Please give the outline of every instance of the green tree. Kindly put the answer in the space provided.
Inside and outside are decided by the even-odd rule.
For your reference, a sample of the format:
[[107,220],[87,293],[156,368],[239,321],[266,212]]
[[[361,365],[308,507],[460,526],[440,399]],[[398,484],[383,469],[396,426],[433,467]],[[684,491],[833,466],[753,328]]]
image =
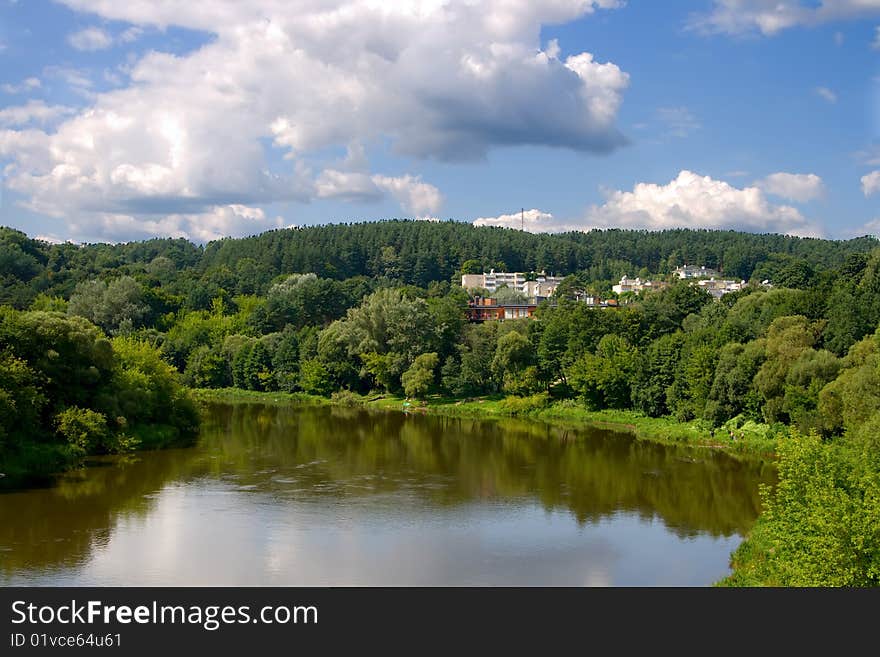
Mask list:
[[402,375],[401,380],[405,393],[408,398],[424,398],[427,394],[434,381],[435,370],[439,362],[439,357],[435,352],[418,355],[408,370]]
[[100,280],[91,280],[79,284],[70,299],[67,311],[70,315],[84,317],[110,334],[127,333],[142,325],[150,310],[149,306],[144,301],[142,286],[129,276],[122,276],[107,284]]

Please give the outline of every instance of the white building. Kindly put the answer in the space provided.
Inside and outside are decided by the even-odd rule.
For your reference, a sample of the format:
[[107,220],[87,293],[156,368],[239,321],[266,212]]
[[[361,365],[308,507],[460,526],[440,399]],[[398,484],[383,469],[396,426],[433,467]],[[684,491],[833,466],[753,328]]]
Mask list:
[[674,273],[679,279],[708,278],[716,278],[720,273],[713,269],[703,266],[685,265],[676,269]]
[[712,278],[708,280],[699,280],[696,284],[711,294],[714,298],[719,299],[725,294],[741,290],[748,283],[744,280],[739,281],[733,280],[717,280]]
[[492,293],[505,286],[521,293],[528,297],[547,297],[551,296],[563,279],[561,277],[549,276],[543,271],[535,277],[535,280],[527,280],[527,274],[520,272],[497,272],[492,268],[488,273],[462,275],[462,287],[466,289],[485,289]]
[[653,290],[663,288],[665,284],[658,282],[653,282],[649,280],[643,280],[638,277],[631,279],[624,275],[617,285],[612,286],[613,292],[619,295],[627,292],[640,293],[645,290]]

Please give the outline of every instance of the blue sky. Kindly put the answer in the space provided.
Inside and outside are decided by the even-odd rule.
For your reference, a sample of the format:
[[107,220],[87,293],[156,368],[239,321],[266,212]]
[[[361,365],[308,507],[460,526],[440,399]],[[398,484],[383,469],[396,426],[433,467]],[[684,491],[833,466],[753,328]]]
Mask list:
[[617,227],[658,229],[677,226],[725,228],[843,238],[880,231],[880,0],[684,0],[660,3],[647,0],[501,0],[490,2],[420,0],[387,4],[359,1],[159,1],[65,0],[0,1],[0,159],[4,165],[0,222],[52,240],[119,241],[171,235],[201,241],[292,225],[402,217],[437,218],[520,227],[520,208],[527,209],[526,229],[536,231]]

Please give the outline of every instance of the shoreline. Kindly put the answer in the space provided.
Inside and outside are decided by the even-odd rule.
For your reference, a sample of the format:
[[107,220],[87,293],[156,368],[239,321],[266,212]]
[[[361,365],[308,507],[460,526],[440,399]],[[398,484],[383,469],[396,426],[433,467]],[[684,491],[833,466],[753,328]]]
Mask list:
[[417,402],[400,396],[378,393],[371,395],[361,395],[347,391],[336,393],[330,398],[299,393],[245,391],[233,388],[215,389],[189,389],[194,399],[199,402],[238,402],[303,404],[357,407],[388,412],[419,413],[449,417],[492,420],[510,418],[527,419],[568,428],[596,427],[630,433],[637,439],[663,444],[726,452],[731,457],[739,459],[773,461],[776,456],[776,439],[748,435],[733,441],[715,431],[706,423],[698,421],[682,423],[670,417],[652,418],[631,410],[612,410],[592,411],[570,400],[553,402],[542,395],[522,398],[498,395],[470,398],[452,398],[435,396]]

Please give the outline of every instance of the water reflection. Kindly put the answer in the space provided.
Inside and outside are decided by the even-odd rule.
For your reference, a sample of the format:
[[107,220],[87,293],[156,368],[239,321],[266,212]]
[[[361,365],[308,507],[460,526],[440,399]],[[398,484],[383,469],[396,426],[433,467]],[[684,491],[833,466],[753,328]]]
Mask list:
[[492,422],[369,412],[358,409],[219,404],[210,406],[198,446],[108,460],[62,478],[55,487],[0,494],[0,582],[51,584],[706,584],[724,575],[729,554],[759,512],[757,484],[773,476],[765,466],[741,463],[720,454],[668,448],[601,430],[574,431],[521,421]]

